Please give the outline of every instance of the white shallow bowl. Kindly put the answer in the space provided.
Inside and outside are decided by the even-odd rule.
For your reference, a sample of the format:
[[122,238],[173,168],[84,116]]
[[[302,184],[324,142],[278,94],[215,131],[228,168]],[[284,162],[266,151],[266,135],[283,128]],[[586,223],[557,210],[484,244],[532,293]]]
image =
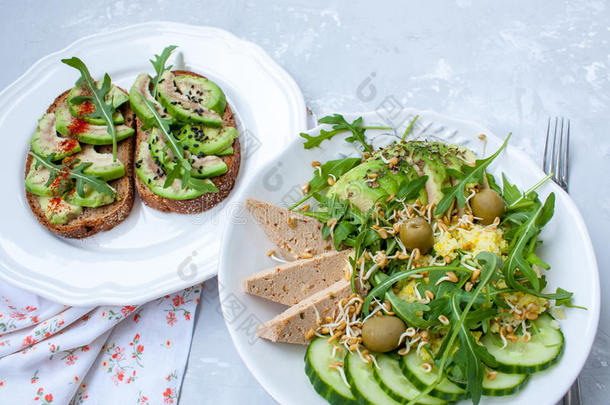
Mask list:
[[[313,389],[304,371],[305,346],[276,344],[256,338],[255,327],[282,311],[285,307],[242,293],[241,280],[254,272],[276,264],[264,253],[273,247],[255,221],[243,212],[238,219],[229,224],[224,236],[218,279],[221,301],[226,322],[237,349],[248,368],[270,395],[283,404],[321,404],[326,403]],[[574,302],[588,310],[566,309],[567,319],[560,322],[566,340],[565,352],[560,362],[550,369],[533,376],[525,388],[515,395],[503,398],[483,397],[483,404],[555,404],[569,388],[582,368],[590,350],[596,331],[599,318],[600,298],[598,270],[590,239],[582,218],[569,196],[550,180],[539,191],[543,198],[551,192],[555,192],[557,198],[554,218],[546,226],[541,236],[544,243],[539,251],[543,259],[551,264],[552,269],[547,275],[550,291],[559,286],[574,292]],[[242,189],[236,199],[242,204],[248,197],[286,206],[298,198],[298,187],[312,177],[311,160],[325,161],[354,153],[354,148],[342,140],[346,135],[339,135],[330,141],[324,141],[320,149],[304,150],[302,139],[296,139],[274,160],[261,169],[252,182]],[[406,125],[416,114],[420,116],[410,136],[427,139],[437,139],[468,146],[480,155],[482,143],[476,136],[487,133],[487,156],[501,146],[502,140],[476,124],[451,119],[432,112],[404,109],[400,115],[402,124],[397,133],[402,134]],[[539,167],[524,153],[509,145],[488,170],[496,176],[503,172],[522,189],[526,189],[545,175]],[[364,114],[345,114],[350,121],[362,115],[366,125],[386,125],[382,114],[373,112]],[[396,135],[383,135],[381,131],[370,131],[376,143],[386,143]],[[320,132],[317,128],[307,132],[314,134]]]
[[[259,47],[220,29],[161,22],[136,25],[111,32],[86,37],[61,50],[42,59],[0,94],[0,149],[5,157],[0,177],[4,190],[0,206],[0,279],[61,303],[75,305],[140,303],[204,280],[216,275],[222,228],[230,214],[236,192],[252,178],[254,172],[286,146],[290,135],[306,128],[306,111],[302,95],[296,83]],[[169,61],[176,68],[191,70],[203,74],[219,84],[236,114],[242,147],[242,164],[234,190],[222,204],[203,214],[191,215],[166,214],[145,207],[138,198],[129,217],[115,228],[83,240],[71,240],[54,236],[35,220],[26,201],[23,182],[25,157],[38,120],[57,96],[74,85],[79,72],[60,62],[62,58],[77,56],[84,60],[95,78],[109,72],[114,83],[128,90],[140,72],[153,72],[149,59],[171,44],[180,46]]]

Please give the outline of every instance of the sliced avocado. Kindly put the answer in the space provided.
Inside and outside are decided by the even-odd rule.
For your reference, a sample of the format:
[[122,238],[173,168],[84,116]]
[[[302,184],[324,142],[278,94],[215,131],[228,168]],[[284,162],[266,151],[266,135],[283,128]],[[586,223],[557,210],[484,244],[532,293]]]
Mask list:
[[165,177],[165,173],[163,169],[155,163],[148,147],[148,143],[142,142],[138,149],[136,159],[136,172],[141,181],[148,186],[153,193],[162,197],[170,199],[180,200],[193,199],[205,193],[189,188],[182,189],[181,179],[175,179],[171,186],[164,188]]
[[[371,159],[376,158],[388,163],[393,158],[398,158],[398,164],[394,166],[390,169],[388,165],[378,173],[377,181],[384,190],[389,194],[397,194],[400,188],[403,183],[408,183],[420,176],[415,169],[405,158],[406,152],[403,145],[399,144],[394,145],[376,152]],[[417,197],[412,200],[419,199],[424,205],[427,201],[427,196],[426,192],[423,188]]]
[[187,124],[181,128],[177,135],[178,139],[183,142],[187,151],[194,155],[200,156],[201,154],[208,155],[213,155],[231,146],[235,138],[239,136],[238,131],[233,127],[212,128],[199,125],[195,125]]
[[191,165],[193,169],[191,172],[194,177],[201,178],[206,178],[215,177],[223,174],[227,172],[228,168],[225,162],[220,158],[216,156],[204,156],[206,157],[198,158],[200,157],[191,158]]
[[[75,86],[69,93],[67,97],[67,103],[70,113],[75,117],[80,118],[91,124],[98,125],[105,125],[105,121],[101,118],[94,118],[87,116],[95,111],[95,107],[92,101],[88,101],[78,104],[72,102],[72,98],[91,94],[84,86]],[[113,107],[117,108],[128,100],[128,96],[115,86],[112,86],[110,91],[106,94],[106,102],[112,101]],[[113,115],[113,122],[116,124],[120,124],[124,123],[124,117],[120,111],[116,111]]]
[[161,130],[153,126],[148,139],[148,147],[154,163],[159,166],[165,166],[169,169],[173,168],[173,162],[176,160],[173,152],[167,145],[165,136]]
[[58,136],[56,130],[56,115],[52,113],[47,113],[39,121],[37,129],[30,142],[32,150],[43,157],[46,157],[53,153],[55,154],[55,158],[58,160],[78,152],[82,149],[77,140]]
[[438,142],[438,149],[442,159],[444,160],[446,165],[456,169],[460,169],[463,164],[471,166],[475,164],[476,158],[475,154],[469,149],[465,147],[459,145],[453,144],[449,144]]
[[[59,185],[61,180],[58,176],[51,184],[47,185],[51,172],[46,168],[41,165],[37,165],[33,161],[25,180],[25,188],[31,193],[40,196],[49,196],[51,197],[60,195]],[[66,179],[68,181],[72,181],[67,179]]]
[[209,86],[209,94],[205,94],[200,90],[201,94],[189,94],[188,91],[184,95],[179,89],[175,81],[175,76],[171,71],[166,71],[162,74],[160,84],[158,88],[158,98],[160,103],[168,112],[173,117],[178,121],[185,122],[192,122],[214,127],[219,127],[223,124],[222,117],[218,112],[214,111],[211,107],[217,108],[219,101],[214,101],[222,96],[216,94],[217,90],[221,92],[217,86],[213,87]]
[[406,161],[409,162],[419,175],[427,175],[428,179],[425,186],[427,195],[427,203],[437,203],[442,199],[443,195],[442,189],[449,185],[449,180],[444,163],[436,147],[432,144],[424,142],[408,142],[399,146],[404,147]]
[[72,204],[59,197],[51,197],[46,196],[42,197],[38,197],[39,202],[42,209],[50,223],[55,224],[64,224],[68,222],[79,215],[83,212],[83,207]]
[[377,173],[385,168],[385,163],[379,159],[370,159],[353,168],[336,180],[335,184],[330,188],[327,194],[328,196],[337,195],[338,198],[349,201],[360,209],[361,211],[366,212],[380,199],[385,198],[388,194],[379,184],[375,179],[368,179],[369,174]]
[[155,108],[161,117],[167,119],[171,120],[172,118],[156,99],[154,99],[150,91],[151,80],[149,75],[145,73],[141,73],[136,79],[130,90],[129,95],[130,106],[140,119],[145,122],[149,122],[152,120],[153,116],[145,102],[147,100],[155,105]]
[[[192,167],[191,174],[197,178],[207,178],[222,175],[228,171],[228,167],[223,160],[216,156],[206,156],[202,153],[195,155],[186,150],[184,156],[189,159]],[[157,128],[153,128],[148,140],[150,153],[154,163],[159,166],[164,165],[168,171],[173,169],[176,160],[172,151],[166,147],[166,140],[162,133]]]
[[[66,105],[58,108],[56,112],[56,120],[55,125],[57,132],[65,136],[73,137],[77,137],[80,142],[96,145],[108,145],[112,144],[112,137],[107,131],[107,126],[103,125],[94,125],[71,115]],[[117,142],[127,138],[135,133],[134,129],[126,125],[115,125]]]
[[225,156],[234,154],[234,151],[233,146],[230,146],[218,152],[216,152],[217,157],[218,156]]
[[109,195],[104,193],[99,192],[89,186],[85,184],[84,187],[84,196],[80,196],[76,191],[76,189],[73,189],[68,192],[65,197],[65,201],[73,205],[84,207],[90,207],[94,208],[110,204],[115,201],[115,197]]
[[223,91],[213,82],[204,78],[187,75],[177,75],[175,79],[176,86],[180,92],[190,98],[191,100],[196,101],[208,109],[214,111],[222,116],[226,107],[226,97]]
[[115,162],[111,153],[98,153],[95,149],[93,145],[83,145],[81,152],[64,159],[64,163],[69,163],[78,158],[82,162],[88,162],[93,163],[83,171],[85,174],[98,176],[99,177],[106,181],[117,179],[122,177],[126,174],[124,165],[118,158]]

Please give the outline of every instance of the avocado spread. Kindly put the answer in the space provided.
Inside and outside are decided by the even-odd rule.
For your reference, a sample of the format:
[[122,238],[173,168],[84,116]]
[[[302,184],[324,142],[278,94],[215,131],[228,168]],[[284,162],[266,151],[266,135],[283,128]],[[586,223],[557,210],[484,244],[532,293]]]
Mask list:
[[[100,115],[91,99],[91,92],[81,80],[61,101],[54,113],[46,113],[40,119],[36,130],[30,142],[32,159],[25,181],[25,187],[28,192],[37,196],[39,204],[49,222],[53,224],[65,224],[80,215],[85,207],[93,208],[111,204],[119,198],[109,182],[124,177],[126,172],[123,162],[113,158],[113,154],[98,151],[94,145],[112,145],[113,141],[104,120]],[[125,117],[119,108],[129,100],[128,95],[112,84],[105,93],[105,101],[110,108],[115,126],[117,142],[132,136],[134,132],[132,126],[124,125]],[[98,92],[102,87],[102,82],[97,82]]]
[[[154,78],[143,72],[139,75],[130,90],[129,101],[132,108],[142,123],[143,141],[137,146],[136,157],[136,172],[139,178],[154,194],[168,199],[183,200],[193,199],[205,194],[218,191],[211,180],[226,173],[229,169],[222,157],[234,154],[233,144],[240,135],[235,127],[224,125],[222,118],[227,107],[226,96],[219,86],[208,79],[183,72],[172,72],[164,65],[173,47],[166,49],[158,59],[152,62],[157,74]],[[193,182],[183,182],[185,170]],[[174,181],[167,181],[167,176],[180,170],[180,175],[171,175]]]

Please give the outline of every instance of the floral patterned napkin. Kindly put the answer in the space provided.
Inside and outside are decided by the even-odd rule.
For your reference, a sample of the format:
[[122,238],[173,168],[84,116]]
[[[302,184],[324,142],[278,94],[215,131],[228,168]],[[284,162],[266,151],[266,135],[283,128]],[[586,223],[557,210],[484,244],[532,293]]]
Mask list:
[[203,286],[197,285],[139,306],[104,306],[89,308],[64,306],[4,284],[0,284],[0,404],[176,404],[191,343],[194,316]]

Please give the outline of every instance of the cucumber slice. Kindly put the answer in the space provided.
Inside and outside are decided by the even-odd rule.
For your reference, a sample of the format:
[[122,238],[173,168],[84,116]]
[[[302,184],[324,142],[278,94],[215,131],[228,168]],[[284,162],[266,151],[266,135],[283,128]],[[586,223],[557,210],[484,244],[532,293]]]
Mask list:
[[[400,360],[390,355],[382,354],[378,354],[376,357],[379,368],[373,367],[374,375],[375,379],[382,389],[393,399],[402,403],[406,403],[418,397],[421,393],[404,375],[400,368]],[[441,405],[448,402],[428,395],[419,399],[415,404],[430,405]]]
[[348,353],[345,358],[344,367],[347,379],[350,385],[352,392],[357,399],[357,403],[368,405],[379,405],[383,404],[392,405],[396,405],[402,403],[395,400],[383,390],[381,386],[375,381],[373,368],[373,364],[362,361],[357,353]]
[[529,379],[529,375],[525,374],[510,374],[498,372],[497,376],[491,381],[486,375],[483,381],[483,389],[482,391],[483,395],[492,396],[505,396],[514,394],[524,387]]
[[[424,362],[417,353],[414,351],[400,358],[400,366],[403,373],[408,380],[418,389],[423,391],[435,382],[438,377],[438,368],[432,368],[431,372],[426,372],[422,366]],[[441,381],[428,395],[442,399],[451,401],[455,401],[466,398],[468,394],[465,390],[445,377]]]
[[[513,374],[503,373],[496,370],[489,370],[498,373],[494,379],[489,379],[488,375],[486,372],[482,384],[482,394],[488,396],[505,396],[513,394],[521,390],[525,385],[529,379],[529,374]],[[457,385],[465,389],[466,389],[466,383],[462,381],[453,380],[449,374],[448,378]]]
[[497,335],[487,334],[482,337],[481,342],[487,349],[490,354],[494,356],[498,363],[496,370],[511,374],[528,374],[547,369],[558,361],[563,353],[564,343],[564,338],[562,332],[554,324],[554,320],[547,314],[543,314],[536,320],[532,322],[533,326],[530,330],[532,333],[532,337],[530,341],[526,343],[521,340],[514,342],[509,341],[506,347],[502,349],[502,343]]
[[332,353],[334,345],[324,338],[318,338],[310,342],[305,357],[305,370],[315,391],[324,398],[331,404],[350,404],[355,403],[355,398],[350,389],[345,383],[337,370],[329,368],[329,364],[337,362],[343,362],[346,350],[344,348],[340,353],[337,349],[333,358]]

